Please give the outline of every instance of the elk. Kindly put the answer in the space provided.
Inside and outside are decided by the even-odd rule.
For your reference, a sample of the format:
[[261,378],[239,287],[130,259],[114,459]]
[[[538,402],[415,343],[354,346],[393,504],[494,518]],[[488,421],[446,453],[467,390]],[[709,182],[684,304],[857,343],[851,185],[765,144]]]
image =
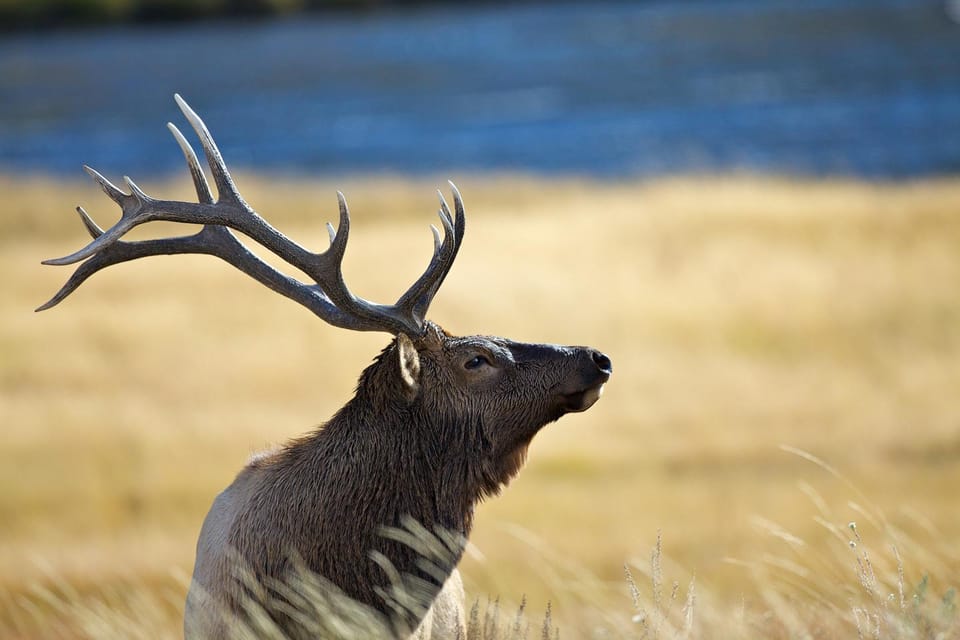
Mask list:
[[[371,615],[389,636],[464,637],[463,588],[456,568],[472,526],[475,505],[484,498],[498,494],[522,468],[532,438],[542,427],[567,413],[585,411],[596,402],[613,369],[609,357],[592,348],[520,343],[498,337],[451,335],[424,317],[460,249],[465,229],[464,202],[452,182],[453,211],[440,193],[439,217],[444,236],[433,226],[434,251],[426,270],[392,306],[373,303],[351,293],[340,270],[351,226],[345,198],[339,193],[339,227],[328,224],[330,247],[316,254],[289,239],[258,215],[242,198],[206,125],[178,95],[174,98],[199,138],[218,195],[216,199],[193,149],[174,124],[167,124],[184,155],[199,199],[196,203],[154,199],[125,177],[128,194],[89,167],[83,167],[122,211],[119,221],[104,232],[80,206],[76,209],[93,240],[78,252],[43,263],[60,266],[84,261],[41,311],[59,303],[95,272],[122,262],[160,254],[207,254],[216,256],[275,291],[303,305],[327,323],[347,330],[388,332],[392,339],[360,376],[354,396],[324,426],[273,451],[254,456],[213,503],[200,531],[192,583],[187,598],[184,626],[187,638],[226,638],[251,621],[254,611],[287,638],[359,635],[297,613],[304,600],[290,576],[302,570]],[[202,225],[193,235],[136,241],[120,240],[132,227],[155,220]],[[308,285],[269,266],[241,243],[234,231],[261,245],[310,278]],[[441,553],[424,552],[425,540],[440,540]],[[417,597],[405,598],[399,585]]]

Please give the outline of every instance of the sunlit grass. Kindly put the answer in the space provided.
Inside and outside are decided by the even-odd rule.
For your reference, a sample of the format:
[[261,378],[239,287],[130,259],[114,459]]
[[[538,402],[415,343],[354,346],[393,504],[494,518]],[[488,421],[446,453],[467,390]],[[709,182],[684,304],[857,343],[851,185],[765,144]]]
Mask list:
[[[960,482],[960,182],[953,180],[887,185],[736,177],[622,184],[494,178],[457,180],[469,208],[464,249],[429,314],[452,332],[501,334],[517,339],[594,345],[611,355],[616,373],[597,407],[548,427],[534,442],[528,466],[503,496],[481,507],[463,571],[471,595],[500,594],[507,613],[526,594],[534,631],[549,600],[554,621],[572,637],[598,624],[595,611],[634,616],[622,566],[646,566],[659,531],[684,593],[694,572],[700,620],[745,616],[782,606],[765,600],[770,579],[793,585],[765,559],[830,558],[837,572],[815,565],[808,572],[812,586],[788,593],[793,612],[831,601],[848,614],[853,607],[836,574],[858,583],[854,553],[816,518],[842,528],[852,520],[890,583],[890,531],[916,542],[900,546],[908,592],[928,574],[929,597],[944,598],[960,573],[960,519],[955,490]],[[0,216],[0,416],[0,593],[0,637],[98,637],[72,615],[107,603],[147,637],[175,636],[199,524],[214,495],[229,482],[251,452],[319,425],[348,398],[359,373],[386,341],[386,336],[338,331],[209,257],[152,258],[99,273],[59,307],[38,315],[32,312],[66,280],[70,269],[39,266],[40,259],[68,254],[88,239],[71,208],[81,202],[104,226],[117,218],[115,207],[91,184],[0,178]],[[389,302],[415,278],[429,256],[435,181],[359,180],[332,185],[239,176],[240,190],[257,209],[300,242],[318,248],[326,241],[322,223],[336,217],[335,187],[344,190],[355,218],[345,277],[358,294]],[[841,470],[863,495],[822,468],[780,448],[781,443],[808,451]],[[165,197],[191,197],[185,180],[141,185]],[[839,627],[856,634],[851,619],[825,609]],[[804,542],[803,558],[790,543],[770,531],[782,531]],[[28,594],[59,589],[56,607]],[[146,600],[155,604],[149,615],[134,615]],[[574,563],[559,570],[544,555]]]

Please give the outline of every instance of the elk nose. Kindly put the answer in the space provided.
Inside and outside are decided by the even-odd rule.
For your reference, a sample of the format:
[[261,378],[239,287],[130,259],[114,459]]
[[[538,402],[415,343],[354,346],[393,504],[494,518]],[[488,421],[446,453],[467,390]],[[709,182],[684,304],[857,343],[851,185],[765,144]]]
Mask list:
[[600,370],[602,372],[608,374],[612,374],[612,363],[609,357],[601,352],[595,350],[591,350],[591,357],[593,361]]

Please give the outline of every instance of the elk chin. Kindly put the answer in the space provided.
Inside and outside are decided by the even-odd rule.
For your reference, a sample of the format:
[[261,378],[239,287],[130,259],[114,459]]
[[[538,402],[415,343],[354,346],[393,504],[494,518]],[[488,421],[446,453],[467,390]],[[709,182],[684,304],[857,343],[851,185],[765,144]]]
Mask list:
[[563,395],[563,407],[566,413],[576,413],[585,411],[593,406],[602,395],[605,382],[602,382],[585,390]]

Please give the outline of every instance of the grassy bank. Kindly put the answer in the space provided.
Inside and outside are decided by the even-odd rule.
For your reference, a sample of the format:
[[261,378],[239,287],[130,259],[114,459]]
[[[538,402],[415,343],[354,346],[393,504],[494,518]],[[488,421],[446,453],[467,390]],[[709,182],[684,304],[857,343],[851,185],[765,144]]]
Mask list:
[[[950,620],[950,591],[960,574],[960,522],[955,487],[960,486],[960,182],[952,180],[886,185],[734,177],[617,184],[480,178],[458,180],[468,206],[469,228],[460,258],[431,309],[431,317],[454,332],[598,346],[612,357],[616,373],[597,407],[548,427],[534,442],[527,467],[503,496],[481,507],[464,571],[470,593],[517,603],[525,593],[535,629],[548,601],[564,637],[583,637],[600,626],[641,633],[671,601],[678,603],[662,617],[681,630],[687,588],[695,574],[695,636],[731,637],[723,632],[770,623],[762,637],[792,637],[819,624],[854,635],[861,615],[865,638],[884,611],[911,613],[912,597],[922,592],[916,620]],[[148,259],[99,273],[55,310],[33,313],[69,276],[68,268],[40,267],[40,259],[68,254],[88,239],[71,208],[81,202],[103,226],[116,219],[115,207],[91,184],[0,178],[0,267],[5,274],[0,300],[0,637],[175,637],[199,524],[211,501],[253,451],[318,425],[347,399],[359,373],[387,337],[337,331],[213,259],[200,256]],[[335,217],[334,187],[345,191],[355,220],[344,275],[360,296],[389,301],[413,279],[429,257],[433,183],[380,180],[319,184],[239,176],[240,188],[252,205],[303,244],[323,246],[325,221]],[[151,194],[189,198],[187,179],[171,184],[142,184]],[[637,612],[622,573],[626,562],[642,586]],[[650,555],[662,535],[659,597]]]

